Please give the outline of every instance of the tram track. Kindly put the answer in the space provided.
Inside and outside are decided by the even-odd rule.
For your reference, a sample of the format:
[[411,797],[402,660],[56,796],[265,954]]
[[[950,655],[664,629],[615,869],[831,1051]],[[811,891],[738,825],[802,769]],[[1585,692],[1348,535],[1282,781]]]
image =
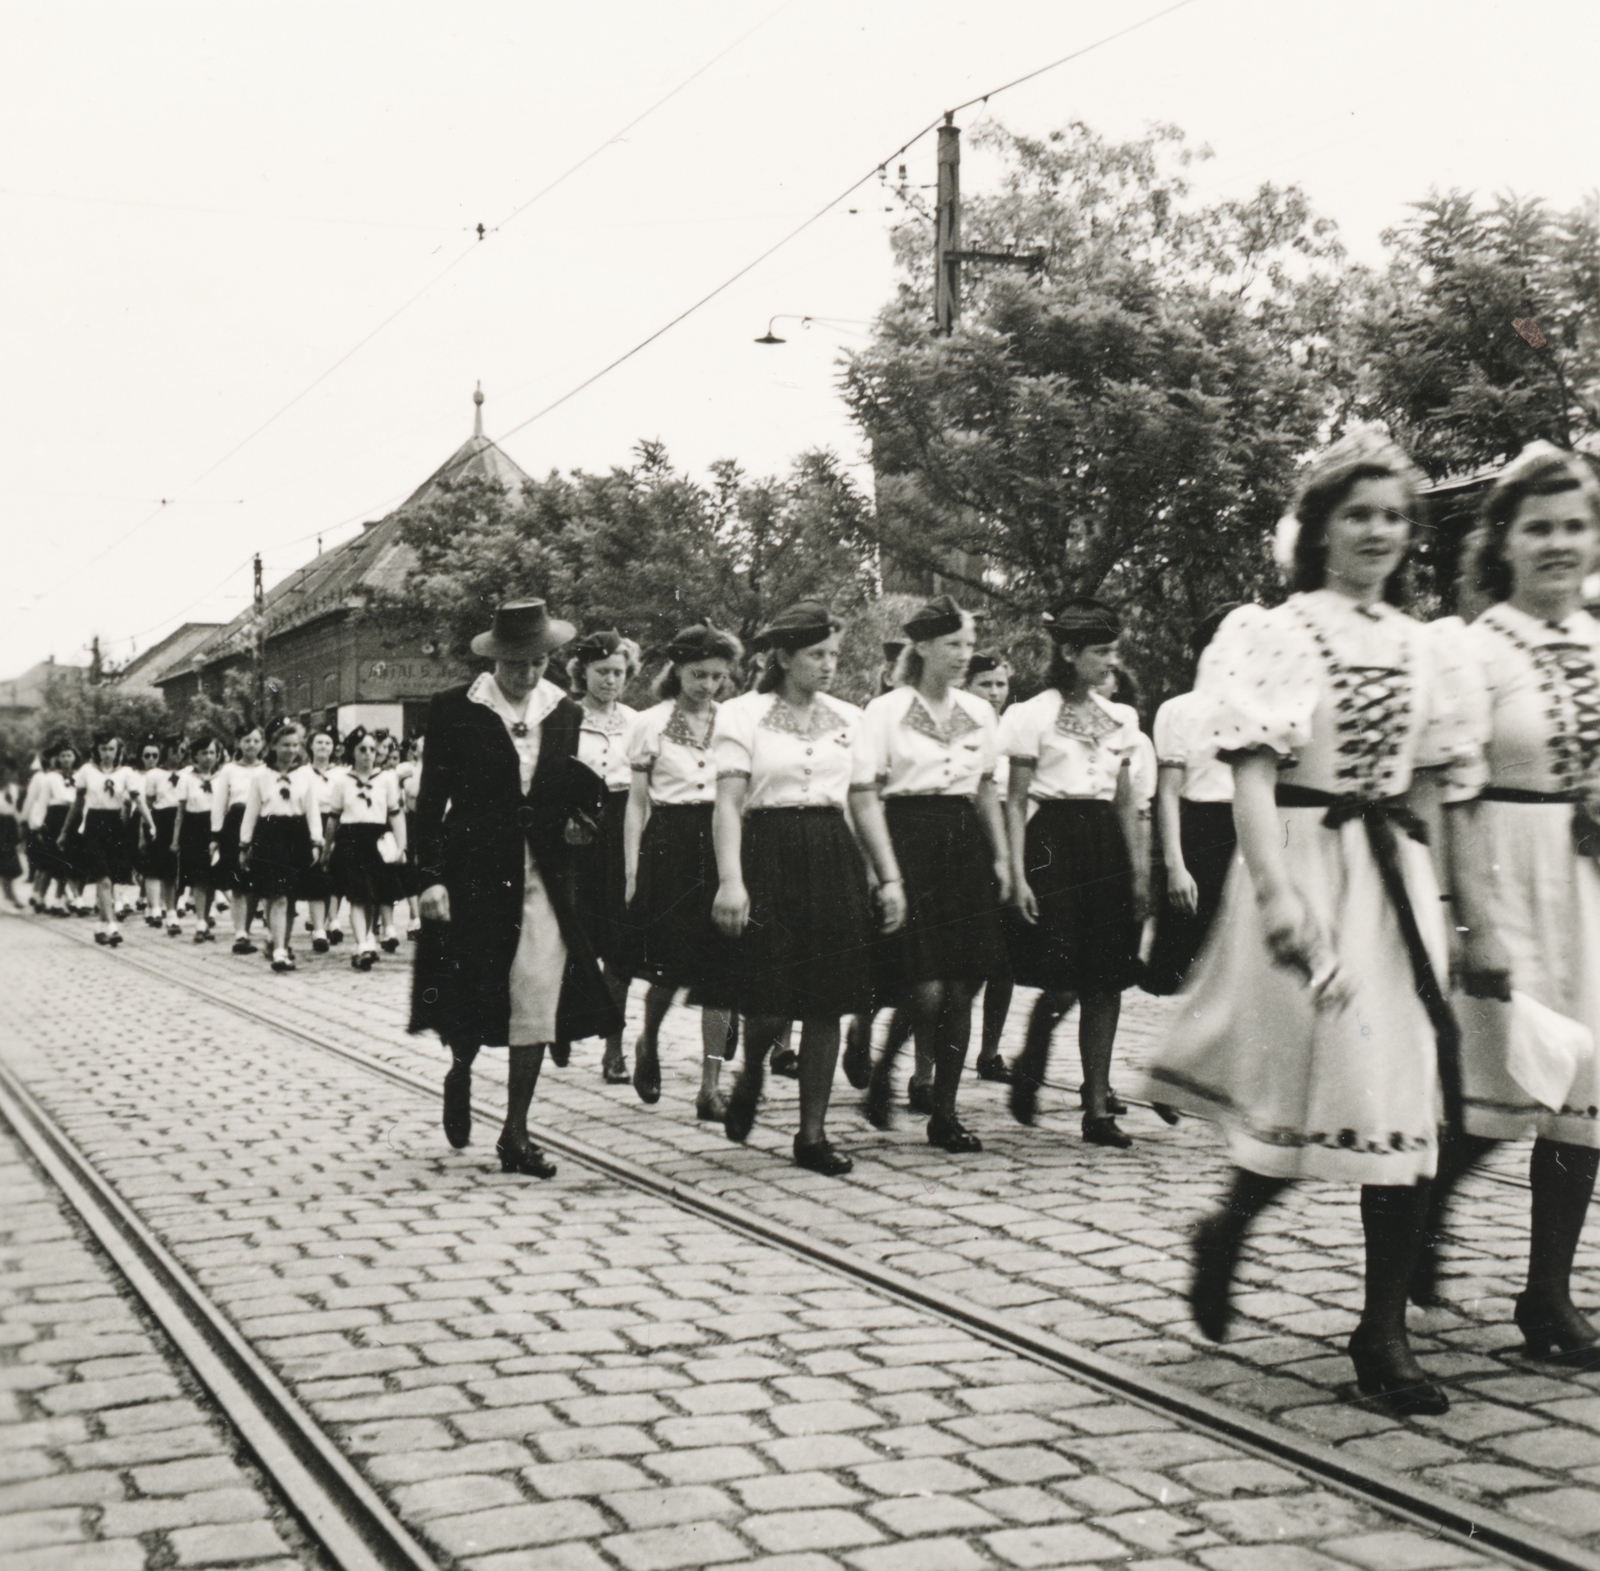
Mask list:
[[[535,1136],[545,1148],[591,1171],[938,1318],[1009,1352],[1261,1458],[1512,1566],[1558,1571],[1600,1571],[1600,1555],[1547,1531],[1397,1474],[1278,1425],[925,1283],[560,1132],[540,1128]],[[342,1571],[432,1570],[433,1562],[178,1264],[10,1070],[0,1065],[0,1107],[234,1422],[288,1502]],[[436,1103],[436,1076],[412,1071],[124,951],[114,961]],[[475,1099],[474,1114],[497,1121],[503,1109]]]

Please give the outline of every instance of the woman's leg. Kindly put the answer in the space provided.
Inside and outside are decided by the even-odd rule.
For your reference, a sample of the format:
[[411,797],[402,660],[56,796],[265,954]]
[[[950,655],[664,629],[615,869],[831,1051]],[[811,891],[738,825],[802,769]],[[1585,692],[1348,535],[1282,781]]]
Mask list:
[[1570,1295],[1572,1265],[1594,1189],[1600,1150],[1541,1138],[1536,1141],[1530,1162],[1531,1204],[1530,1247],[1527,1286],[1517,1305],[1517,1321],[1535,1352],[1554,1344],[1565,1352],[1591,1347],[1600,1337],[1593,1325],[1573,1304]]
[[701,1007],[702,1064],[697,1112],[700,1117],[711,1119],[721,1118],[724,1111],[719,1090],[720,1076],[724,1062],[724,1052],[732,1019],[730,1011]]
[[1410,1285],[1410,1299],[1421,1308],[1438,1304],[1437,1282],[1447,1214],[1456,1189],[1463,1178],[1493,1150],[1498,1142],[1461,1132],[1441,1139],[1436,1175],[1428,1184],[1423,1223],[1416,1264]]
[[1189,1294],[1190,1310],[1197,1326],[1211,1341],[1223,1341],[1231,1316],[1231,1289],[1238,1256],[1251,1223],[1291,1181],[1234,1168],[1230,1188],[1218,1210],[1200,1223],[1195,1232],[1195,1271]]
[[980,1066],[999,1058],[1001,1038],[1013,999],[1014,985],[1009,979],[989,980],[985,987],[979,1060]]
[[1077,1002],[1076,994],[1046,990],[1038,995],[1030,1015],[1022,1052],[1013,1065],[1010,1110],[1018,1122],[1031,1126],[1036,1116],[1038,1091],[1042,1088],[1047,1073],[1054,1030]]
[[357,943],[358,952],[365,951],[375,947],[375,940],[372,935],[374,912],[373,908],[365,904],[352,901],[351,908],[352,927]]
[[743,1066],[725,1107],[723,1121],[726,1134],[735,1141],[743,1144],[753,1125],[764,1082],[767,1055],[782,1036],[790,1022],[781,1017],[745,1016],[743,1020]]
[[246,937],[248,924],[250,902],[247,894],[238,890],[232,890],[228,896],[234,938],[236,942]]
[[288,917],[289,903],[286,897],[271,897],[266,903],[266,915],[274,960],[287,953],[288,937]]
[[1120,993],[1084,994],[1081,1001],[1079,1036],[1080,1055],[1084,1079],[1084,1109],[1086,1117],[1106,1117],[1109,1111],[1107,1106],[1110,1090],[1110,1069],[1122,1002]]
[[1408,1292],[1421,1238],[1427,1199],[1426,1184],[1365,1186],[1361,1190],[1361,1209],[1366,1246],[1366,1275],[1363,1316],[1348,1346],[1363,1394],[1388,1396],[1402,1412],[1442,1413],[1449,1406],[1443,1392],[1427,1380],[1409,1344],[1405,1321]]
[[554,1176],[557,1168],[544,1157],[539,1147],[527,1137],[527,1117],[548,1043],[509,1047],[508,1054],[507,1115],[497,1147],[503,1170],[546,1178]]
[[[606,1038],[602,1067],[602,1072],[626,1072],[626,1063],[623,1048],[623,1033],[620,1029]],[[620,1015],[625,1012],[630,979],[616,972],[607,963],[602,969],[603,979]]]
[[971,982],[952,980],[943,984],[943,1003],[939,1015],[933,1043],[934,1081],[932,1100],[935,1121],[948,1126],[957,1126],[956,1108],[960,1081],[970,1044],[974,988]]
[[838,1018],[820,1018],[803,1021],[799,1051],[800,1063],[799,1086],[800,1118],[799,1139],[802,1144],[814,1145],[826,1139],[825,1124],[840,1047],[840,1027]]
[[191,886],[191,897],[195,910],[196,927],[195,932],[195,943],[204,942],[209,933],[211,924],[210,912],[214,897],[212,889],[194,882]]

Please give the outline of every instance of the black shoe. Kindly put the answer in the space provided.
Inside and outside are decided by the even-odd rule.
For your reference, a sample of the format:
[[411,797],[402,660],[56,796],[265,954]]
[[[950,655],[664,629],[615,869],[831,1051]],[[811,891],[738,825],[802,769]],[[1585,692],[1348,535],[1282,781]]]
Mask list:
[[95,931],[94,940],[97,945],[106,946],[110,943],[110,935],[103,931]]
[[907,1108],[911,1113],[926,1117],[934,1115],[932,1100],[932,1087],[930,1082],[919,1082],[914,1077],[907,1082]]
[[635,1048],[635,1066],[632,1078],[632,1083],[641,1101],[648,1105],[654,1105],[659,1102],[661,1094],[661,1081],[659,1053],[647,1057],[640,1051],[642,1041]]
[[870,1083],[872,1066],[869,1034],[856,1017],[847,1028],[845,1049],[842,1058],[842,1065],[847,1082],[856,1090],[866,1090]]
[[362,950],[351,957],[351,968],[363,972],[371,972],[377,956],[372,951]]
[[236,955],[249,955],[257,952],[257,948],[248,937],[237,937],[233,943],[231,952]]
[[1194,1231],[1194,1269],[1188,1296],[1191,1315],[1197,1327],[1209,1341],[1220,1343],[1225,1339],[1232,1317],[1231,1288],[1242,1238],[1229,1228],[1225,1216],[1214,1216],[1199,1222]]
[[341,943],[344,935],[341,929],[336,926],[328,928],[328,938],[330,945],[337,945]]
[[983,1149],[981,1141],[977,1135],[966,1129],[954,1116],[947,1120],[934,1116],[929,1121],[926,1132],[928,1144],[941,1148],[951,1154],[979,1154]]
[[1032,1126],[1036,1120],[1039,1083],[1013,1066],[1009,1102],[1009,1109],[1013,1118],[1023,1126]]
[[722,1122],[726,1115],[728,1100],[720,1090],[709,1093],[701,1093],[696,1099],[696,1120],[704,1122]]
[[572,1047],[571,1041],[550,1043],[548,1047],[548,1056],[556,1068],[566,1068],[570,1062]]
[[978,1079],[991,1082],[1010,1084],[1013,1078],[1010,1067],[998,1052],[986,1057],[980,1056],[975,1067],[975,1072]]
[[861,1103],[862,1114],[873,1127],[883,1131],[891,1130],[893,1123],[893,1103],[891,1082],[889,1074],[882,1072],[881,1064],[872,1075]]
[[1165,1123],[1170,1126],[1176,1126],[1180,1121],[1181,1115],[1178,1110],[1165,1103],[1153,1102],[1151,1106],[1152,1111]]
[[[1129,1110],[1127,1105],[1114,1091],[1108,1088],[1106,1100],[1106,1113],[1113,1117],[1126,1116]],[[1079,1091],[1080,1097],[1080,1106],[1087,1107],[1086,1086],[1080,1085]]]
[[323,954],[328,952],[330,947],[329,941],[326,937],[314,936],[312,940],[312,948],[314,953]]
[[602,1065],[602,1075],[604,1083],[608,1085],[628,1084],[631,1077],[625,1057],[622,1053],[618,1052],[614,1057],[609,1055],[604,1058]]
[[496,1147],[503,1173],[515,1173],[547,1179],[554,1177],[557,1172],[557,1167],[546,1159],[541,1149],[530,1140],[520,1145],[514,1142],[503,1132]]
[[469,1143],[472,1124],[471,1093],[472,1081],[470,1064],[453,1063],[443,1081],[443,1126],[448,1142],[453,1148],[461,1149]]
[[1347,1346],[1355,1369],[1358,1387],[1363,1395],[1383,1398],[1399,1415],[1438,1416],[1448,1412],[1449,1402],[1445,1392],[1426,1377],[1405,1342],[1386,1344],[1364,1326],[1358,1326]]
[[1085,1142],[1116,1149],[1128,1149],[1134,1141],[1116,1125],[1114,1116],[1108,1113],[1102,1116],[1084,1115],[1082,1122],[1082,1137]]
[[1584,1368],[1600,1367],[1600,1333],[1569,1301],[1561,1306],[1536,1300],[1525,1291],[1515,1300],[1514,1321],[1524,1337],[1528,1352],[1533,1356]]
[[724,1130],[730,1140],[742,1144],[746,1141],[753,1127],[762,1093],[764,1073],[759,1061],[746,1064],[727,1100],[723,1118]]
[[794,1049],[784,1049],[773,1054],[770,1067],[773,1073],[791,1079],[797,1079],[799,1074],[799,1055]]
[[831,1177],[843,1176],[853,1170],[853,1161],[835,1149],[825,1138],[812,1144],[804,1143],[797,1134],[793,1146],[794,1159],[797,1166]]
[[193,936],[193,944],[200,945],[209,941],[210,936],[206,930],[200,929],[195,932]]
[[381,947],[384,953],[391,954],[396,953],[399,947],[399,940],[392,935],[381,940]]

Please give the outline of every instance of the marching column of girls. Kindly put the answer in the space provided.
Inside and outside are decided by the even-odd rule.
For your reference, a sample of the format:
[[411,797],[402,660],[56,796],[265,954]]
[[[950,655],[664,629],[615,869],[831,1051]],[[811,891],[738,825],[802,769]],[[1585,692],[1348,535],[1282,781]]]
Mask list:
[[690,1003],[701,1008],[702,1064],[696,1117],[716,1122],[725,1112],[718,1082],[731,1027],[725,940],[714,927],[712,909],[718,883],[712,824],[716,789],[711,747],[718,702],[744,652],[738,638],[707,624],[681,629],[666,650],[667,663],[654,684],[659,703],[639,713],[629,731],[628,750],[632,776],[624,826],[627,913],[627,972],[648,982],[643,1030],[635,1049],[633,1084],[642,1102],[655,1104],[661,1093],[659,1029],[679,990],[688,988]]
[[136,771],[122,763],[123,742],[113,734],[98,734],[93,741],[93,760],[82,765],[74,777],[75,795],[57,844],[83,884],[94,884],[99,918],[95,932],[96,943],[114,947],[123,942],[115,911],[115,885],[131,883],[133,875],[128,826],[132,813],[148,816]]
[[329,824],[328,856],[334,893],[348,901],[357,945],[351,964],[354,970],[371,971],[378,957],[380,915],[404,898],[401,870],[406,844],[406,825],[399,783],[392,770],[378,770],[378,742],[365,728],[357,727],[344,740],[346,770],[333,778]]
[[312,784],[299,768],[304,733],[297,721],[282,719],[274,723],[267,740],[270,766],[256,771],[250,779],[239,834],[239,864],[251,894],[264,904],[269,935],[271,969],[282,974],[296,968],[288,945],[292,903],[302,896],[306,874],[321,861],[325,851],[321,814]]

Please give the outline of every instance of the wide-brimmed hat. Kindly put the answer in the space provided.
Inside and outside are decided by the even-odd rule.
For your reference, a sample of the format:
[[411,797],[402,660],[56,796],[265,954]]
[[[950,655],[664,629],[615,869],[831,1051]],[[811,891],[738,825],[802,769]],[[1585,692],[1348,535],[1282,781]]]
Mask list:
[[470,647],[473,654],[490,659],[512,661],[536,660],[571,641],[576,635],[575,625],[549,616],[545,602],[541,598],[505,602],[495,611],[491,630],[472,639]]

